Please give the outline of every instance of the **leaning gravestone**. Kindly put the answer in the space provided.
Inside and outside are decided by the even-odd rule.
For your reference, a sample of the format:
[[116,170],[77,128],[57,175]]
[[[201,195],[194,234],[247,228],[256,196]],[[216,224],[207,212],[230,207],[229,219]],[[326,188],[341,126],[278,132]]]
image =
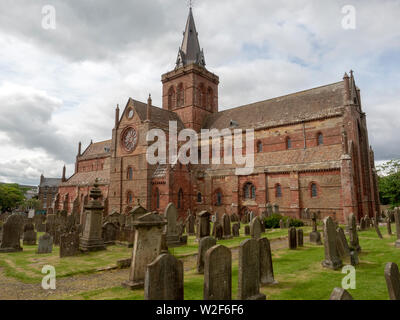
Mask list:
[[336,238],[337,242],[337,249],[339,256],[339,257],[343,258],[351,256],[350,255],[350,250],[345,234],[343,229],[339,227],[336,232],[337,232]]
[[183,262],[179,260],[170,254],[163,254],[155,258],[157,259],[147,266],[145,277],[144,292],[144,296],[145,300],[184,300],[184,285]]
[[260,259],[259,257],[260,265],[260,284],[263,285],[273,284],[277,283],[274,278],[273,266],[271,249],[269,240],[266,238],[260,238],[262,239],[258,239],[258,241],[260,252]]
[[258,242],[254,239],[247,239],[240,244],[239,255],[238,280],[238,300],[265,300],[266,296],[260,292],[260,251]]
[[330,268],[336,270],[342,267],[342,262],[338,254],[337,249],[337,245],[335,225],[331,217],[327,217],[324,221],[324,239],[325,259],[322,263],[323,267]]
[[240,235],[240,228],[239,223],[235,223],[234,225],[233,223],[232,230],[233,237],[239,237]]
[[74,256],[78,255],[80,253],[79,246],[79,235],[76,231],[71,233],[61,235],[60,240],[60,258]]
[[288,230],[288,237],[289,249],[293,250],[297,249],[297,235],[296,228],[292,227]]
[[250,224],[250,233],[251,237],[257,240],[261,237],[262,231],[261,223],[259,218],[258,217],[254,217]]
[[197,263],[197,272],[201,275],[204,271],[205,253],[206,255],[207,250],[216,245],[216,239],[212,237],[205,237],[200,240],[198,248]]
[[396,263],[394,263],[390,262],[389,264],[388,262],[385,268],[385,272],[384,272],[390,300],[400,300],[400,276],[398,267]]
[[394,212],[395,221],[396,227],[396,231],[397,239],[395,243],[395,246],[398,248],[400,248],[400,209],[396,208]]
[[29,223],[24,226],[23,241],[23,245],[36,245],[37,234],[34,230],[34,225],[31,223]]
[[230,215],[224,214],[222,218],[223,224],[223,238],[226,239],[232,238],[231,229],[231,220],[229,216]]
[[156,213],[147,213],[136,219],[133,223],[133,227],[135,228],[134,237],[134,245],[133,249],[131,267],[130,269],[129,280],[121,284],[125,287],[132,289],[142,288],[144,285],[144,281],[147,265],[154,261],[156,257],[158,257],[161,246],[161,240],[163,232],[163,229],[167,222],[162,217]]
[[359,244],[359,240],[357,230],[356,218],[353,213],[349,215],[348,219],[349,237],[350,243],[350,247],[357,251],[358,253],[361,252],[361,248]]
[[216,245],[207,250],[205,257],[204,280],[204,285],[203,296],[204,300],[231,300],[232,296],[232,257],[230,249],[221,245]]
[[199,213],[198,218],[198,226],[197,235],[198,239],[200,239],[204,237],[210,236],[210,221],[209,221],[211,213],[210,215],[210,213],[206,211],[203,211]]
[[38,245],[38,249],[37,253],[40,254],[48,254],[52,253],[53,243],[53,238],[50,234],[46,233],[40,237],[39,238]]
[[299,247],[303,247],[304,245],[304,234],[302,229],[298,229],[297,232],[297,246]]
[[13,214],[7,217],[7,219],[3,226],[2,239],[0,247],[0,252],[17,252],[23,250],[20,244],[21,233],[23,224],[23,218],[21,215]]
[[345,289],[339,288],[335,288],[331,294],[330,299],[331,300],[353,300],[353,298]]

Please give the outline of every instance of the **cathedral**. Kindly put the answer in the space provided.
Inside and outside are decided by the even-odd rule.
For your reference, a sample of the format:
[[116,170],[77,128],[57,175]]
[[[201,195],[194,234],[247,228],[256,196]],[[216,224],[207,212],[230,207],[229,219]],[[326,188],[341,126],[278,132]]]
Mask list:
[[[320,212],[320,217],[330,216],[340,222],[345,222],[351,212],[359,218],[367,215],[371,217],[380,210],[373,150],[369,145],[366,118],[361,106],[361,96],[352,71],[337,82],[271,99],[233,108],[219,112],[218,91],[219,77],[206,68],[205,55],[200,46],[192,11],[190,8],[181,46],[178,52],[175,68],[161,77],[162,87],[162,108],[153,105],[150,96],[146,103],[130,98],[124,109],[115,109],[115,122],[110,140],[90,144],[84,151],[79,143],[74,174],[67,179],[64,166],[62,178],[52,209],[82,212],[88,200],[89,190],[98,178],[107,214],[115,211],[126,214],[139,203],[149,211],[163,212],[168,203],[173,202],[179,211],[180,218],[184,218],[189,210],[196,212],[207,210],[213,213],[235,213],[240,216],[249,211],[259,214],[266,210],[267,204],[278,204],[281,214],[295,218],[304,218],[306,208]],[[178,131],[188,127],[199,133],[202,129],[250,129],[254,130],[254,169],[250,175],[235,175],[235,164],[200,164],[164,163],[150,164],[145,157],[150,144],[145,137],[151,129],[161,129],[168,135],[170,122],[177,123]],[[221,157],[227,151],[222,148]]]

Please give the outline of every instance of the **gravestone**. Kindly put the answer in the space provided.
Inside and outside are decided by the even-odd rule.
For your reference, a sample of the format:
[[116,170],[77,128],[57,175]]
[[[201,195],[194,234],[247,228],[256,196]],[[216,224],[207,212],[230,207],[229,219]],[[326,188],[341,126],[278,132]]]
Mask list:
[[160,252],[163,229],[167,222],[162,217],[156,213],[148,213],[141,216],[132,223],[135,230],[134,235],[134,242],[131,265],[130,269],[129,280],[123,283],[122,285],[130,289],[143,288],[147,265],[153,262]]
[[396,231],[397,239],[395,243],[395,247],[400,248],[400,209],[396,208],[394,212],[395,223],[396,227]]
[[190,236],[194,236],[195,234],[195,223],[196,217],[192,214],[190,214],[187,221],[187,232]]
[[232,238],[231,229],[231,220],[229,216],[230,215],[224,214],[222,218],[223,224],[223,238],[226,239]]
[[249,236],[251,231],[250,226],[246,225],[245,228],[245,235],[248,236]]
[[80,239],[79,244],[81,250],[85,252],[92,251],[98,251],[106,249],[102,236],[102,220],[103,212],[104,208],[100,200],[102,195],[99,185],[98,179],[96,178],[94,186],[90,191],[90,196],[91,200],[89,202],[85,207],[85,223],[83,233]]
[[80,241],[78,232],[74,232],[70,233],[67,233],[60,236],[60,249],[59,254],[60,252],[60,258],[74,256],[78,255],[80,252],[79,247],[79,243]]
[[304,234],[302,229],[298,229],[297,232],[297,246],[299,247],[303,247],[304,245]]
[[203,300],[231,300],[232,296],[232,257],[230,249],[221,245],[215,245],[207,250],[205,257],[204,279]]
[[178,213],[176,208],[174,204],[173,203],[169,203],[164,212],[164,217],[167,221],[166,229],[167,243],[168,247],[176,247],[181,245],[180,240],[179,229],[178,231],[177,221]]
[[342,262],[338,254],[337,250],[337,246],[336,233],[335,224],[330,216],[324,219],[324,243],[325,259],[322,263],[323,267],[330,268],[336,270],[342,267]]
[[3,226],[2,239],[0,247],[0,252],[17,252],[23,250],[20,244],[21,234],[24,220],[22,216],[17,214],[13,214],[8,216]]
[[261,216],[258,217],[258,218],[260,222],[261,232],[261,233],[265,233],[266,230],[265,225],[264,218]]
[[209,221],[211,213],[210,215],[210,213],[206,211],[203,211],[199,213],[198,218],[198,223],[197,238],[200,239],[204,237],[210,236],[210,221]]
[[364,220],[365,222],[365,228],[368,229],[371,227],[371,220],[369,216],[366,216]]
[[337,250],[340,258],[350,257],[350,250],[345,234],[343,229],[339,227],[336,232],[337,232],[336,238],[337,244]]
[[288,237],[289,249],[293,250],[297,249],[297,235],[296,228],[292,227],[288,230]]
[[391,222],[390,217],[387,217],[386,219],[387,229],[388,235],[392,235]]
[[352,266],[355,266],[359,264],[358,254],[356,250],[350,250],[350,262]]
[[248,220],[247,223],[251,223],[252,219],[253,221],[254,215],[253,211],[250,211],[248,216]]
[[34,225],[31,223],[29,223],[24,226],[23,241],[23,245],[36,245],[37,234],[34,230]]
[[237,214],[235,213],[234,212],[231,216],[231,222],[239,222],[239,218]]
[[280,229],[284,229],[285,225],[284,227],[284,222],[282,218],[279,222],[279,225]]
[[214,237],[216,237],[216,230],[219,225],[220,227],[220,222],[217,221],[213,223],[213,226],[211,235]]
[[204,271],[205,255],[207,251],[207,250],[216,245],[216,239],[212,237],[205,237],[200,240],[198,248],[197,263],[197,272],[201,275]]
[[104,243],[104,244],[109,245],[115,244],[115,242],[117,238],[117,234],[118,228],[115,224],[110,222],[107,222],[103,225],[102,230],[102,236]]
[[239,223],[235,223],[234,225],[233,223],[232,230],[233,237],[239,237],[240,235],[240,227]]
[[375,230],[377,234],[380,239],[384,239],[383,238],[382,234],[379,228],[379,223],[377,213],[374,217],[374,219],[370,220],[374,223],[372,223]]
[[396,263],[391,262],[386,264],[384,273],[388,290],[390,300],[400,300],[400,276],[398,267]]
[[312,231],[310,234],[309,239],[310,237],[310,242],[313,243],[320,245],[322,245],[321,236],[320,232],[317,229],[317,214],[314,212],[311,213],[312,225]]
[[37,253],[40,254],[48,254],[52,253],[53,243],[53,237],[51,237],[51,235],[47,233],[46,233],[40,237],[39,238],[38,245],[38,249]]
[[330,299],[331,300],[353,300],[353,298],[345,289],[341,288],[335,288],[331,294]]
[[364,217],[363,216],[360,220],[360,231],[365,231],[366,229],[366,222]]
[[266,296],[259,291],[260,287],[260,254],[259,243],[254,239],[247,239],[240,244],[239,253],[238,281],[238,300],[265,300]]
[[258,239],[259,248],[260,252],[260,256],[259,260],[260,262],[260,284],[263,285],[275,284],[277,283],[274,278],[273,266],[271,249],[269,240],[266,238],[260,238],[262,239]]
[[222,225],[218,224],[216,226],[215,234],[215,238],[218,240],[223,240],[224,238],[223,234],[224,232]]
[[170,254],[161,254],[151,263],[147,267],[145,276],[144,295],[145,300],[184,300],[184,285],[183,262],[179,260]]
[[356,218],[353,213],[349,215],[348,220],[349,235],[350,247],[357,251],[359,253],[361,252],[361,248],[359,244],[359,240],[357,230]]
[[256,217],[251,221],[250,228],[250,233],[251,237],[257,240],[261,237],[262,231],[261,223],[259,218],[257,217]]

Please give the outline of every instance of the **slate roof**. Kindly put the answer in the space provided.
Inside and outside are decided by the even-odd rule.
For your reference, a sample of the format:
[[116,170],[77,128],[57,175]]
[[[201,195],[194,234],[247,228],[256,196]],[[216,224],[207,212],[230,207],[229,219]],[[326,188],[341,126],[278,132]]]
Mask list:
[[112,140],[105,140],[107,141],[103,141],[95,143],[91,143],[79,158],[79,160],[85,160],[102,157],[106,157],[111,155],[110,149]]
[[58,178],[45,178],[45,176],[39,186],[40,187],[58,187],[61,183],[62,180]]
[[111,170],[107,169],[106,170],[96,171],[84,172],[80,172],[76,173],[72,176],[65,182],[60,185],[62,186],[89,186],[93,185],[97,177],[99,180],[99,184],[109,184],[110,178],[110,171]]
[[214,128],[219,130],[230,127],[232,121],[236,124],[235,128],[243,129],[271,127],[276,126],[299,122],[306,120],[317,119],[341,114],[344,100],[344,86],[343,81],[299,92],[280,97],[254,103],[235,108],[230,109],[209,115],[205,120],[202,128],[212,129]]

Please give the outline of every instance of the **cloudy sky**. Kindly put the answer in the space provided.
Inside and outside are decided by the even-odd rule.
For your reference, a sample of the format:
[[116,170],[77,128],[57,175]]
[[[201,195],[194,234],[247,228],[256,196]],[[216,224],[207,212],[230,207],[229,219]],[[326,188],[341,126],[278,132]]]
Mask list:
[[[90,141],[110,140],[116,104],[125,105],[129,97],[144,101],[152,94],[154,105],[161,106],[161,74],[173,69],[188,14],[188,1],[184,0],[43,0],[0,0],[0,181],[38,185],[41,172],[50,177],[61,177],[62,165],[67,164],[67,175],[72,174],[79,141],[86,147]],[[194,15],[201,45],[204,49],[208,69],[220,76],[219,102],[221,110],[334,82],[340,81],[345,71],[354,70],[357,84],[361,89],[363,108],[367,115],[370,142],[375,150],[377,161],[400,158],[400,0],[350,0],[342,1],[298,0],[284,1],[250,0],[195,0]],[[345,16],[341,9],[347,4],[355,7],[356,21],[355,29],[344,29],[341,22]],[[56,29],[42,28],[48,21],[47,11],[42,11],[45,4],[55,7]]]

